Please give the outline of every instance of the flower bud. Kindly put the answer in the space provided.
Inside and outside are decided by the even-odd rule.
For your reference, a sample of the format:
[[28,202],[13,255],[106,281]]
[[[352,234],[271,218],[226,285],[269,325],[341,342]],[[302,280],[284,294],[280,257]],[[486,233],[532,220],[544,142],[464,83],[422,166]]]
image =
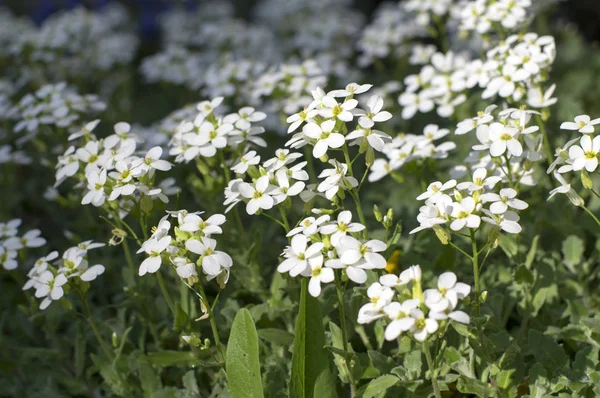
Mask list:
[[375,158],[374,151],[372,147],[368,147],[366,154],[366,158],[365,163],[367,167],[371,167],[374,163]]
[[373,212],[375,217],[378,223],[383,221],[383,217],[381,212],[378,206],[376,205],[374,205],[373,208]]
[[111,343],[112,341],[113,348],[118,348],[119,344],[119,342],[118,335],[113,331],[111,338]]
[[447,245],[450,242],[451,238],[450,234],[443,228],[439,225],[435,225],[434,224],[433,229],[437,237],[443,245]]
[[329,159],[329,158],[327,154],[325,154],[319,158],[322,161],[320,162],[327,163]]
[[488,233],[488,242],[493,246],[496,241],[498,240],[500,232],[500,228],[496,226],[495,226],[491,228]]
[[487,299],[488,293],[488,291],[483,291],[480,296],[480,303],[485,303]]
[[593,182],[588,173],[585,169],[582,169],[581,172],[581,181],[585,189],[593,189]]

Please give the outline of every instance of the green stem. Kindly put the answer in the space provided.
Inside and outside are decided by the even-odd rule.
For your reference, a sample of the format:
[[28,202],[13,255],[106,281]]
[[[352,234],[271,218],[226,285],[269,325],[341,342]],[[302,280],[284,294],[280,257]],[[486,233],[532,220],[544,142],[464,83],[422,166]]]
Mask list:
[[600,221],[586,206],[582,205],[581,206],[584,210],[585,211],[593,218],[596,223],[600,226]]
[[479,266],[478,255],[479,257],[478,251],[477,244],[475,236],[475,233],[471,228],[470,233],[472,245],[472,251],[473,253],[471,258],[473,266],[474,282],[475,302],[476,314],[479,318],[480,314],[480,295],[479,272]]
[[92,329],[98,342],[107,358],[112,359],[112,354],[107,343],[106,343],[102,337],[94,320],[88,304],[87,299],[82,293],[78,291],[78,292],[83,303],[86,314],[86,318]]
[[235,223],[238,230],[242,238],[242,242],[244,247],[248,247],[248,242],[246,232],[242,222],[241,219],[237,206],[233,208],[233,214]]
[[434,394],[436,398],[441,398],[441,394],[437,381],[435,373],[435,366],[433,361],[431,355],[429,348],[425,341],[422,346],[423,351],[426,357],[430,373],[430,378],[433,386]]
[[554,151],[548,137],[545,127],[545,125],[542,120],[540,115],[536,115],[536,120],[539,126],[542,133],[543,139],[543,145],[548,161],[549,165],[551,163],[554,156]]
[[176,314],[174,305],[166,286],[165,282],[160,271],[160,270],[156,273],[159,286],[160,288],[164,298],[173,316]]
[[201,283],[198,283],[197,285],[202,299],[206,308],[207,312],[209,316],[209,320],[214,340],[218,350],[224,361],[225,359],[225,353],[223,347],[221,343],[216,324],[212,307],[208,301],[208,298],[203,288]]
[[278,206],[282,219],[283,225],[286,231],[286,233],[290,231],[290,228],[286,213],[285,209],[281,206]]
[[[345,309],[343,297],[343,290],[341,284],[340,272],[335,270],[335,281],[337,293],[339,315],[340,319],[340,326],[342,333],[342,337],[343,349],[345,352],[349,352],[349,344],[348,342],[347,331]],[[353,397],[355,393],[355,383],[352,372],[352,368],[346,360],[346,366],[351,387],[351,396]]]
[[132,274],[133,286],[135,288],[137,284],[136,281],[136,270],[135,265],[132,258],[131,253],[128,242],[127,243],[127,238],[126,236],[123,240],[123,247],[126,259],[127,262],[129,267]]
[[[365,217],[363,212],[361,203],[359,195],[357,191],[351,191],[350,193],[355,203],[357,210],[358,215],[360,220],[362,224],[366,226],[367,225]],[[363,234],[364,236],[366,233],[366,229],[365,229]]]
[[472,261],[472,256],[467,253],[455,244],[450,241],[448,243],[454,248],[458,251],[464,255]]

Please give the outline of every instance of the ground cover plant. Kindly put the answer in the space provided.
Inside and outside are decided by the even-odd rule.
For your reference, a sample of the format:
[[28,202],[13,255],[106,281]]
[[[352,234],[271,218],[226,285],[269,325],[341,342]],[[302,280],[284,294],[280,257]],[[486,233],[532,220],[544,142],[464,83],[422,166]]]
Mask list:
[[543,0],[414,0],[381,3],[370,16],[346,0],[261,0],[242,13],[232,2],[206,1],[173,7],[158,14],[159,42],[149,43],[134,22],[138,11],[113,2],[94,9],[75,7],[54,13],[40,23],[0,8],[0,329],[0,396],[15,397],[549,397],[595,397],[600,395],[599,201],[600,117],[597,74],[600,52],[563,18],[561,4]]

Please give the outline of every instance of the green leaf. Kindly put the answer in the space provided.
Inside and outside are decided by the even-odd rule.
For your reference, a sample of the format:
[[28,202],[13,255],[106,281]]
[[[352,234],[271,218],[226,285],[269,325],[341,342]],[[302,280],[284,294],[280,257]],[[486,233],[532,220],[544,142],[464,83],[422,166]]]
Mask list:
[[561,369],[568,366],[568,358],[564,351],[554,339],[533,329],[528,332],[528,343],[531,351],[538,362],[542,363],[547,370],[552,373],[556,370]]
[[138,369],[139,377],[144,397],[148,398],[152,398],[153,394],[159,390],[163,388],[161,380],[159,376],[155,370],[152,365],[145,361],[140,361],[137,363]]
[[194,369],[186,372],[182,378],[182,382],[188,396],[200,396],[200,391],[197,382]]
[[520,284],[524,284],[531,285],[534,281],[534,277],[533,275],[526,265],[521,265],[515,269],[514,274],[514,279],[516,283]]
[[363,398],[371,398],[376,397],[383,396],[386,390],[395,385],[399,382],[399,378],[395,376],[391,375],[385,375],[377,378],[371,381],[367,386],[363,394]]
[[258,337],[254,323],[249,311],[246,309],[241,309],[237,314],[233,323],[227,347],[226,358],[226,369],[229,388],[232,397],[237,398],[249,397],[256,398],[263,397],[263,393],[260,367]]
[[293,334],[283,330],[274,328],[267,328],[263,329],[259,329],[257,332],[259,337],[264,340],[271,343],[279,345],[288,346],[292,344],[294,340],[294,336]]
[[410,353],[405,355],[404,360],[404,366],[408,372],[408,376],[413,380],[418,379],[421,373],[422,365],[422,354],[421,350],[415,350]]
[[536,235],[533,240],[531,246],[531,247],[527,255],[525,265],[527,269],[530,269],[532,264],[535,259],[535,256],[537,251],[539,240],[539,235]]
[[501,234],[499,240],[499,244],[500,248],[504,251],[507,257],[511,258],[515,256],[518,252],[518,246],[514,237],[513,237],[508,234]]
[[467,394],[473,394],[479,397],[490,397],[494,396],[492,389],[489,388],[488,385],[478,380],[464,377],[460,377],[458,380],[457,387],[458,391]]
[[569,267],[572,267],[579,264],[583,255],[585,249],[583,240],[577,236],[573,235],[570,235],[563,241],[562,246],[562,252],[564,256],[565,262]]
[[299,311],[296,323],[292,362],[292,371],[289,392],[291,398],[335,397],[335,379],[331,373],[329,365],[330,359],[328,352],[325,348],[325,334],[322,322],[323,318],[319,301],[308,294],[308,278],[303,278],[302,282]]
[[546,371],[541,363],[537,362],[531,368],[529,372],[529,378],[530,398],[540,398],[544,397],[549,387],[549,382]]
[[183,330],[188,323],[189,321],[189,317],[187,313],[183,310],[179,302],[175,302],[175,318],[173,328],[174,331],[179,331]]

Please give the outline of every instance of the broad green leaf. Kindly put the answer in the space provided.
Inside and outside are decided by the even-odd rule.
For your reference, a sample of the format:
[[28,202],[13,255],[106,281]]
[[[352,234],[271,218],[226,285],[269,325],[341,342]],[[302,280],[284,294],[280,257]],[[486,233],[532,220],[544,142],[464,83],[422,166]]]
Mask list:
[[243,397],[256,398],[263,397],[263,393],[260,367],[258,337],[254,323],[249,311],[246,309],[241,309],[236,316],[233,323],[227,347],[226,358],[226,368],[229,390],[233,398],[245,398]]
[[406,369],[410,378],[414,380],[418,379],[421,373],[422,365],[422,354],[421,350],[415,350],[405,355],[404,360],[404,366]]
[[294,335],[284,330],[272,328],[266,328],[257,330],[258,336],[259,337],[267,342],[285,346],[288,346],[292,344],[294,340]]
[[530,398],[540,398],[544,397],[549,387],[549,382],[546,371],[541,363],[538,362],[533,365],[529,371],[529,378]]
[[296,323],[294,344],[292,360],[292,371],[289,392],[290,398],[310,398],[333,397],[337,396],[335,389],[335,379],[330,370],[330,358],[328,352],[325,348],[325,335],[322,320],[321,307],[319,301],[308,294],[308,277],[302,280],[299,311]]
[[399,378],[393,375],[385,375],[377,378],[371,381],[367,386],[363,394],[363,398],[370,398],[383,396],[386,390],[395,385],[400,381]]
[[199,396],[200,392],[197,382],[194,369],[186,372],[182,378],[182,382],[184,387],[186,391],[186,395],[191,397],[195,396]]
[[586,377],[589,372],[594,370],[598,363],[599,350],[595,347],[587,346],[577,352],[575,359],[573,363],[573,370],[576,378],[579,379]]
[[520,284],[524,284],[531,285],[534,281],[534,277],[531,271],[529,271],[528,267],[525,265],[521,265],[515,269],[514,274],[514,279],[516,283]]
[[563,241],[562,246],[562,252],[564,256],[565,262],[569,267],[573,267],[580,263],[585,249],[583,240],[575,235],[570,235]]
[[478,380],[464,377],[460,377],[458,380],[457,387],[458,391],[467,394],[473,394],[479,397],[493,397],[494,395],[491,388],[486,384]]
[[528,334],[528,343],[530,349],[537,361],[544,365],[545,368],[550,372],[554,372],[554,371],[568,366],[568,358],[564,351],[552,337],[545,335],[538,331],[531,329]]
[[152,398],[154,393],[159,390],[163,388],[161,380],[159,376],[153,367],[149,362],[143,361],[138,361],[138,372],[141,386],[145,398]]

